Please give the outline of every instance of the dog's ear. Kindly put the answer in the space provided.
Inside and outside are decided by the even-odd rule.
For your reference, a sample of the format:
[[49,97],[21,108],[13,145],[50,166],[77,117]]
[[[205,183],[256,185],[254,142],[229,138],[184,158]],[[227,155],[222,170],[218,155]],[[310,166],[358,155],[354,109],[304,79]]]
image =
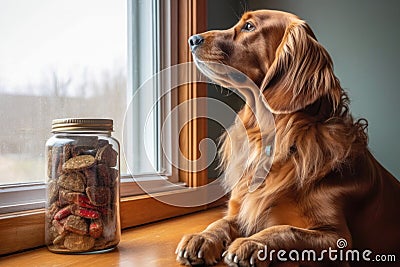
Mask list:
[[334,109],[340,101],[341,89],[340,84],[333,72],[333,63],[327,51],[319,44],[310,28],[304,21],[299,20],[290,24],[285,31],[282,41],[277,50],[275,59],[267,73],[260,88],[263,92],[270,107],[272,112],[277,114],[286,113],[291,113],[300,110],[313,103],[324,95],[329,97]]

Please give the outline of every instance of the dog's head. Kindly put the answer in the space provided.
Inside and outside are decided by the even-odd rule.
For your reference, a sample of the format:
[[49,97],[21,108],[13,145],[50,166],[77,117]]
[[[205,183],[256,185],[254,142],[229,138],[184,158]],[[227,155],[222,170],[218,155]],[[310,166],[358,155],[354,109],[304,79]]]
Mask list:
[[[254,82],[262,91],[273,113],[291,113],[305,108],[323,97],[329,100],[335,109],[341,99],[341,87],[333,72],[332,60],[327,52],[317,41],[311,29],[305,22],[294,15],[285,12],[266,10],[260,10],[245,13],[236,25],[227,30],[213,31],[195,35],[189,38],[189,43],[196,64],[206,75],[217,82],[226,79],[221,85],[233,83],[226,80],[233,77],[229,75],[222,75],[220,66],[212,63],[220,63],[235,69],[244,74]],[[239,78],[234,83],[240,82]]]

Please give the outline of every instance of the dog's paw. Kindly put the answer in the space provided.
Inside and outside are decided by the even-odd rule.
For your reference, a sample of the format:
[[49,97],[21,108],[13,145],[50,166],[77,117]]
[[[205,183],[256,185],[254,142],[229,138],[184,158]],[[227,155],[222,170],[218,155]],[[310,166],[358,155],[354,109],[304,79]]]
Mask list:
[[209,266],[214,265],[221,259],[224,248],[224,242],[220,240],[216,240],[213,236],[203,233],[197,234],[185,235],[180,242],[175,252],[177,255],[177,261],[182,264],[191,266],[196,265],[202,265]]
[[229,266],[239,267],[264,266],[269,266],[269,261],[262,258],[264,250],[264,245],[261,243],[251,239],[252,238],[238,238],[231,244],[227,250],[224,255],[224,259],[225,263]]

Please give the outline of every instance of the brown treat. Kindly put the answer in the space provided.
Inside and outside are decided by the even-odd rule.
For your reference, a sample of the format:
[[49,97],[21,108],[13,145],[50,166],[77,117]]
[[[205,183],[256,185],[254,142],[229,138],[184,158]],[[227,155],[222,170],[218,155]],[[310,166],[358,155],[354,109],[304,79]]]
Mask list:
[[89,235],[93,237],[94,238],[98,238],[102,235],[103,229],[103,224],[101,220],[100,219],[96,219],[90,223],[89,230]]
[[64,242],[64,246],[68,249],[72,251],[87,251],[93,248],[95,243],[95,239],[89,236],[78,235],[73,233],[66,235]]
[[60,147],[51,147],[53,148],[49,149],[48,156],[48,168],[47,170],[49,179],[50,178],[56,178],[60,175],[62,174],[62,162],[63,164],[65,158]]
[[58,207],[56,202],[52,203],[47,209],[46,212],[46,216],[49,220],[49,221],[53,220],[53,219],[55,215],[59,210],[59,207]]
[[110,241],[107,243],[107,247],[111,247],[115,246],[119,243],[120,239],[116,237],[115,238],[115,239]]
[[84,235],[88,233],[88,226],[85,220],[85,219],[82,218],[78,216],[72,215],[70,215],[67,219],[64,225],[64,228],[69,231],[80,235]]
[[63,227],[68,218],[65,218],[58,221]]
[[110,189],[107,187],[87,187],[86,190],[87,195],[93,205],[100,206],[106,205],[110,203],[111,195]]
[[66,231],[65,233],[59,235],[53,240],[53,244],[57,246],[63,246],[65,238],[66,234],[67,235]]
[[63,194],[63,196],[64,200],[70,204],[76,203],[79,200],[76,200],[80,197],[78,196],[85,196],[84,194],[79,192],[65,191]]
[[90,155],[95,156],[97,151],[93,146],[74,146],[72,150],[72,156],[75,157],[81,155]]
[[116,213],[114,212],[116,207],[114,206],[116,205],[109,205],[111,206],[107,206],[108,210],[108,213],[102,217],[103,223],[105,225],[110,224],[114,224],[116,220]]
[[72,157],[72,148],[71,144],[66,144],[63,148],[64,161],[66,161]]
[[115,218],[108,218],[108,220],[103,222],[103,236],[106,241],[111,241],[115,240],[116,236],[116,223],[114,219]]
[[64,225],[66,221],[62,221],[64,222],[62,223],[56,220],[53,220],[52,223],[52,228],[53,226],[56,230],[58,234],[63,234],[65,231]]
[[68,199],[68,194],[73,192],[71,191],[66,189],[60,188],[59,191],[59,197],[58,206],[60,207],[64,207],[66,205],[70,204],[70,201]]
[[[113,190],[111,190],[110,199],[110,203],[116,203],[116,201],[119,201],[119,198],[117,199],[116,200],[117,196],[119,197],[120,196],[116,194],[118,193],[117,192]],[[114,205],[112,205],[111,204],[110,209],[113,209],[114,207]]]
[[98,186],[110,186],[111,182],[112,183],[110,175],[110,168],[105,164],[98,164],[97,172],[98,174]]
[[53,178],[58,178],[62,173],[63,175],[63,171],[62,166],[65,160],[65,158],[63,154],[60,154],[58,159],[57,162],[56,168],[54,172],[55,176],[54,174]]
[[46,238],[45,242],[47,243],[45,244],[49,244],[53,243],[53,240],[58,236],[58,232],[56,228],[54,226],[50,226],[48,230],[45,238]]
[[85,169],[83,172],[85,176],[86,180],[86,186],[98,186],[97,171],[97,167],[95,166],[91,167],[93,168]]
[[84,192],[85,190],[85,185],[84,180],[85,178],[83,174],[79,172],[73,172],[65,174],[64,174],[59,177],[58,181],[58,185],[63,188],[78,192]]
[[49,203],[53,203],[54,202],[58,199],[59,189],[59,188],[57,184],[56,180],[51,180],[48,182],[47,189],[47,198]]
[[76,137],[74,143],[72,143],[76,146],[85,146],[95,148],[98,146],[98,137],[96,136],[78,136],[80,137]]
[[97,148],[99,148],[103,147],[107,145],[109,145],[109,144],[108,140],[104,139],[99,139],[98,141]]
[[47,176],[50,178],[52,178],[52,171],[53,163],[52,150],[53,149],[49,148],[47,154]]
[[111,145],[107,145],[102,147],[97,151],[96,158],[96,159],[98,162],[106,164],[108,166],[112,167],[116,166],[117,162],[117,158],[118,154],[117,151],[114,150]]
[[111,168],[109,170],[111,183],[110,184],[109,186],[111,187],[114,186],[114,185],[116,181],[119,177],[119,171],[117,169]]
[[90,155],[81,155],[72,158],[67,161],[62,165],[62,169],[66,172],[71,172],[83,170],[91,167],[95,164],[95,160],[96,161],[94,157]]
[[53,159],[59,159],[61,154],[63,154],[62,147],[60,146],[51,146],[53,147],[49,147],[49,154],[51,154]]
[[95,208],[97,209],[96,210],[100,212],[103,216],[108,216],[112,211],[109,206],[102,206],[104,207],[99,206]]
[[106,247],[107,243],[107,241],[103,238],[99,238],[95,240],[95,244],[94,249],[98,250],[99,249],[104,249]]

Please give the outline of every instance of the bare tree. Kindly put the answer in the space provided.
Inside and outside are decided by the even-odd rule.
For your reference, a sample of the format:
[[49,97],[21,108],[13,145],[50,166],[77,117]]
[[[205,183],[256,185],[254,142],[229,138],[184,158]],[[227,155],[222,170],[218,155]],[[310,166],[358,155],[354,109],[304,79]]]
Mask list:
[[65,79],[61,78],[57,73],[57,71],[53,69],[52,71],[51,69],[51,81],[52,87],[54,94],[54,96],[59,97],[66,96],[68,86],[71,84],[72,80],[71,76]]

